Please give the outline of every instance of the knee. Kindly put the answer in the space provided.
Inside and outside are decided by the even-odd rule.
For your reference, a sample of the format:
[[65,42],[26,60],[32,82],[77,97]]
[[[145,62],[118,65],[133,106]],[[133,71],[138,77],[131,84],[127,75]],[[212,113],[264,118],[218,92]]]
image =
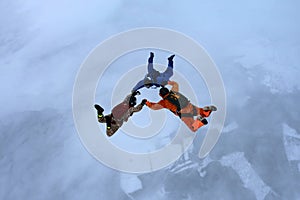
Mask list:
[[98,117],[98,122],[101,123],[105,123],[105,117]]

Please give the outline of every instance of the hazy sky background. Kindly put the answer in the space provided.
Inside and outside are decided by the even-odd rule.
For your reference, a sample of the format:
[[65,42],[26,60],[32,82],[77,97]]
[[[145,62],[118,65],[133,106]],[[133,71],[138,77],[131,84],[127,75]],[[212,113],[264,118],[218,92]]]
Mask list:
[[[299,93],[300,36],[299,15],[300,2],[295,0],[280,1],[276,0],[256,1],[172,1],[123,1],[119,0],[103,1],[46,1],[38,2],[30,1],[0,1],[0,86],[1,94],[0,131],[0,199],[171,199],[238,199],[242,198],[255,199],[299,199],[300,158]],[[97,162],[83,147],[75,130],[72,113],[72,91],[77,72],[84,59],[93,48],[108,37],[128,29],[151,26],[173,29],[190,36],[203,46],[218,66],[226,87],[228,110],[225,131],[208,161],[193,160],[197,165],[204,166],[205,175],[194,175],[202,170],[193,168],[189,170],[191,174],[176,175],[166,169],[151,175],[129,176],[110,169]],[[159,61],[164,63],[164,56],[160,56]],[[160,174],[165,174],[163,181]],[[137,58],[144,62],[145,58]]]

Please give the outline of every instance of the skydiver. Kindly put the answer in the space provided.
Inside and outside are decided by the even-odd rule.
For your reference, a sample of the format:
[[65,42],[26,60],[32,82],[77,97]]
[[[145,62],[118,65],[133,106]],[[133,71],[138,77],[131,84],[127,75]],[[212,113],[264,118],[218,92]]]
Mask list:
[[146,75],[143,80],[139,81],[134,87],[132,90],[132,93],[142,88],[142,87],[146,87],[149,88],[153,86],[155,88],[167,85],[167,83],[172,75],[173,75],[173,59],[175,55],[170,55],[172,56],[168,57],[168,64],[167,69],[163,72],[162,73],[158,71],[153,68],[153,63],[154,53],[152,52],[150,52],[150,56],[148,59],[148,65],[147,70],[148,68],[148,72]]
[[204,125],[208,124],[206,117],[210,116],[211,112],[217,110],[216,106],[210,105],[212,106],[206,106],[202,108],[196,106],[191,103],[183,94],[179,93],[179,88],[178,84],[174,81],[168,81],[168,84],[172,86],[171,90],[165,87],[160,88],[159,94],[163,99],[156,103],[146,101],[146,105],[150,108],[154,110],[158,110],[164,108],[168,109],[176,115],[180,117],[183,122],[188,126],[190,130],[194,132]]
[[101,123],[106,123],[106,133],[109,137],[113,135],[123,124],[123,123],[128,121],[129,117],[133,115],[133,113],[141,111],[147,100],[146,99],[142,100],[142,102],[136,106],[136,100],[137,100],[135,96],[140,94],[138,91],[131,94],[127,95],[123,102],[117,105],[112,109],[111,113],[105,116],[103,114],[104,110],[100,105],[96,104],[93,106],[96,108],[97,112],[98,122]]

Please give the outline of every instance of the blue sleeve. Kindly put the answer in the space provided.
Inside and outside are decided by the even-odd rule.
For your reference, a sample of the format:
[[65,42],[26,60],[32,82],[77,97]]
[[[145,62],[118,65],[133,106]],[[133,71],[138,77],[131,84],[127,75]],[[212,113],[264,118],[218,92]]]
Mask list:
[[132,90],[132,92],[134,92],[138,90],[143,87],[144,87],[144,80],[142,80],[138,82]]

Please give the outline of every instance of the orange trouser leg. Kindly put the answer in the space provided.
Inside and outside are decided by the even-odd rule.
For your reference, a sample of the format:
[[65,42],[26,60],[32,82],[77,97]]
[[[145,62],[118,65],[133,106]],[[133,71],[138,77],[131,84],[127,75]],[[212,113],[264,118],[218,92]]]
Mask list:
[[204,125],[200,120],[195,120],[191,117],[182,117],[181,120],[186,124],[189,129],[193,132],[197,131],[198,129]]
[[208,117],[211,113],[212,111],[211,110],[205,111],[201,108],[198,108],[197,106],[197,113],[201,115],[203,117]]
[[[190,103],[186,106],[186,107],[181,110],[181,113],[190,113],[192,115],[201,115],[203,117],[208,117],[211,113],[213,111],[208,110],[210,111],[207,111],[203,110],[203,108],[198,107]],[[196,111],[196,113],[193,112]]]

